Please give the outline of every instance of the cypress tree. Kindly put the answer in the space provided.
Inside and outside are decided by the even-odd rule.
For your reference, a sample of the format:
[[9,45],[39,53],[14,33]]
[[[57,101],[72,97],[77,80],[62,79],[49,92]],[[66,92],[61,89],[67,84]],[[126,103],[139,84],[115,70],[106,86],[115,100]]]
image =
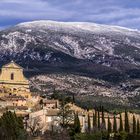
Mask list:
[[72,97],[72,103],[75,104],[75,96],[73,92]]
[[140,127],[139,120],[137,120],[137,134],[140,134]]
[[130,129],[129,124],[129,120],[127,111],[125,109],[125,131],[129,133]]
[[95,111],[95,117],[94,124],[96,128],[97,126],[97,111]]
[[81,132],[80,121],[78,115],[78,113],[75,114],[74,123],[74,129],[75,133],[80,133]]
[[95,109],[95,114],[93,114],[93,129],[96,130],[97,128],[97,111]]
[[114,118],[113,127],[113,132],[115,132],[116,134],[117,130],[117,126],[116,117],[114,114]]
[[108,117],[108,133],[111,133],[112,132],[112,128],[109,116]]
[[120,126],[119,131],[123,131],[123,125],[122,116],[120,112]]
[[100,112],[98,110],[98,128],[100,131]]
[[7,113],[6,111],[0,119],[0,128],[2,131],[0,133],[0,139],[12,140],[16,140],[19,139],[19,138],[22,134],[24,138],[25,134],[25,132],[22,118],[18,118],[15,113],[13,113],[9,111],[7,111]]
[[133,117],[133,134],[136,134],[136,120],[134,114]]
[[94,130],[94,126],[95,116],[93,112],[93,124],[92,125]]
[[88,113],[88,132],[92,131],[91,130],[91,126],[90,115]]
[[106,126],[104,114],[104,108],[102,106],[102,121],[103,129],[106,129]]

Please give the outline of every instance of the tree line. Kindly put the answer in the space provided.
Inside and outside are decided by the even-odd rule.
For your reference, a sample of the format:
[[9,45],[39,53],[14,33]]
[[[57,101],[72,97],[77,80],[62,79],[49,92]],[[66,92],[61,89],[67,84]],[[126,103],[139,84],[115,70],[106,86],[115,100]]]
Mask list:
[[[87,124],[88,122],[87,129],[87,130],[85,134],[77,134],[75,140],[83,140],[84,136],[88,137],[88,140],[90,140],[90,137],[88,136],[91,136],[91,139],[94,140],[94,136],[97,134],[98,134],[95,138],[95,139],[101,137],[107,140],[130,140],[136,140],[140,139],[140,128],[139,119],[136,119],[135,115],[133,115],[133,122],[130,122],[129,115],[128,117],[128,113],[125,109],[124,117],[124,121],[120,112],[119,119],[119,125],[117,121],[116,115],[113,115],[113,118],[109,117],[111,116],[109,114],[107,118],[105,118],[105,113],[102,107],[102,110],[95,110],[95,112],[91,118],[88,113],[88,119]],[[91,125],[91,120],[92,118],[92,123]],[[113,119],[112,123],[111,120],[112,119]],[[86,138],[84,139],[86,140]]]

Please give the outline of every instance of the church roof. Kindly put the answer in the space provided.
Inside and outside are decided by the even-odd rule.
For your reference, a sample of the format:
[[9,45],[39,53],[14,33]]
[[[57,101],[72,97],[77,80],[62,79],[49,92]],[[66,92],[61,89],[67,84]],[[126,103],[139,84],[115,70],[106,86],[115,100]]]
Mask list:
[[12,60],[10,63],[3,65],[2,69],[3,68],[12,68],[19,69],[23,69],[23,68]]

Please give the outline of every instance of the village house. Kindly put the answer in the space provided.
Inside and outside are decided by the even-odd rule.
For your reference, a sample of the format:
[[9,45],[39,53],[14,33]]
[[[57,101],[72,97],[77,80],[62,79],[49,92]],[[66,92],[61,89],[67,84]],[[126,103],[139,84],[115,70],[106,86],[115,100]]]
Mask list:
[[15,106],[26,106],[27,102],[27,101],[24,97],[20,96],[10,95],[8,96],[4,96],[0,98],[0,106],[2,107]]
[[51,100],[47,99],[43,99],[43,107],[47,109],[54,109],[59,107],[59,100],[55,100],[53,99]]
[[[33,112],[29,114],[29,119],[28,121],[30,122],[36,120],[40,121],[39,122],[39,124],[42,128],[41,130],[43,134],[46,130],[52,130],[53,128],[53,130],[57,129],[59,132],[60,126],[60,118],[59,118],[60,116],[58,115],[60,111],[59,106],[60,108],[59,102],[56,100],[52,100],[52,103],[51,100],[46,100],[45,103],[47,102],[49,105],[46,107],[45,107],[41,110]],[[87,123],[87,111],[86,111],[83,109],[75,105],[70,103],[71,104],[67,104],[73,112],[78,113],[78,115],[80,122],[82,132],[85,132],[87,124],[86,121]],[[57,109],[56,107],[56,103],[58,103],[57,105]]]

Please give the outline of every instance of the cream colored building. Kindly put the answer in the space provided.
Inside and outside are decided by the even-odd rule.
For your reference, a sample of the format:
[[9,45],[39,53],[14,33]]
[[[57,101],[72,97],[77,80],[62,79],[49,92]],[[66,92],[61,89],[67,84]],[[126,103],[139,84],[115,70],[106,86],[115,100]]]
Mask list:
[[59,100],[54,100],[44,99],[43,102],[43,107],[47,109],[54,109],[59,107]]
[[23,68],[17,64],[13,61],[11,61],[11,62],[5,65],[1,68],[0,81],[0,87],[10,89],[10,90],[15,92],[16,91],[25,91],[30,92],[29,85],[29,84],[28,80],[24,77],[23,72]]
[[25,98],[21,96],[17,96],[11,95],[9,96],[5,96],[0,98],[0,106],[3,107],[16,106],[26,106],[27,102]]

